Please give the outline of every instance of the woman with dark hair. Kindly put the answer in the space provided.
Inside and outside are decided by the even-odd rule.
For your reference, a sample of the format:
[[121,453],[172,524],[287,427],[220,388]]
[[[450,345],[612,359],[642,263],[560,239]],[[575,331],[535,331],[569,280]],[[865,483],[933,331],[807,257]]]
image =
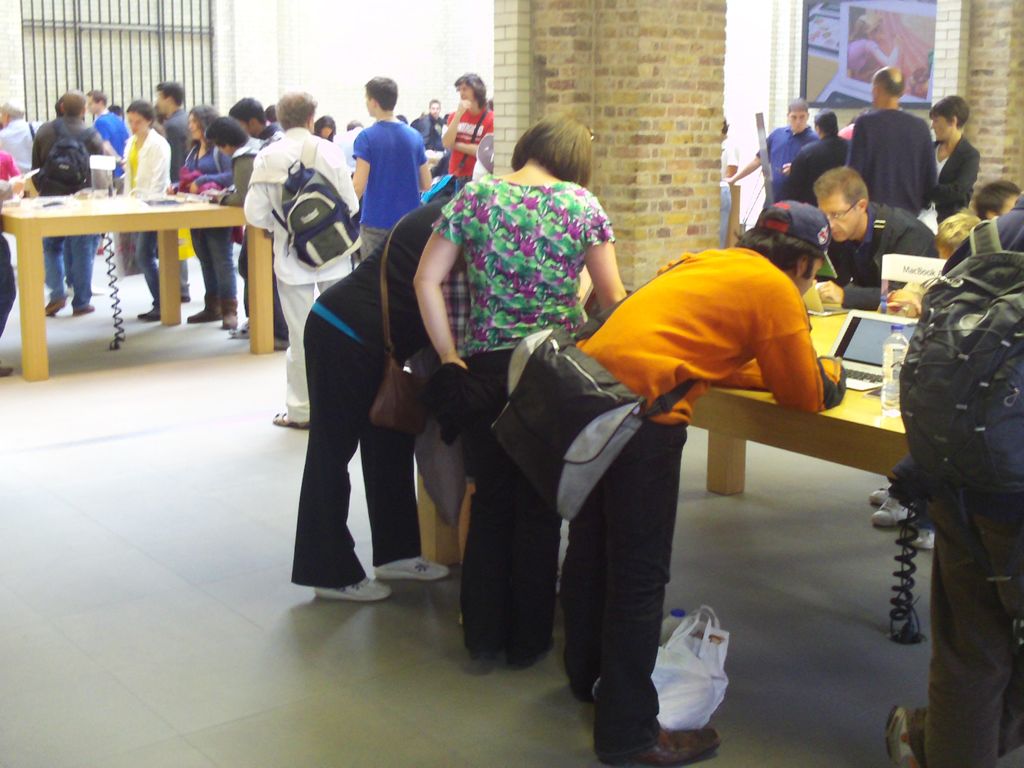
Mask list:
[[[461,601],[465,645],[473,658],[490,658],[504,652],[510,666],[528,667],[551,648],[560,524],[560,518],[539,497],[494,437],[490,426],[507,401],[506,380],[512,349],[532,332],[556,325],[578,330],[585,317],[578,296],[581,271],[588,268],[600,306],[608,308],[625,296],[616,263],[611,224],[597,200],[584,186],[589,181],[592,159],[592,133],[572,118],[545,118],[519,138],[512,157],[513,174],[471,182],[444,209],[421,260],[415,283],[423,323],[444,366],[442,373],[480,391],[464,435],[467,456],[471,457],[476,487],[462,573]],[[460,259],[465,261],[470,292],[470,313],[464,339],[452,337],[441,283]],[[458,384],[453,380],[451,398],[459,398]]]
[[[237,328],[237,311],[237,290],[232,253],[231,227],[191,229],[192,245],[200,262],[206,290],[204,308],[186,319],[188,323],[212,322],[228,318],[221,326],[227,329]],[[199,105],[192,108],[188,117],[188,127],[193,142],[179,176],[179,189],[196,194],[210,190],[226,189],[232,182],[231,161],[206,138],[207,129],[219,115],[212,106]]]
[[[170,165],[171,151],[169,143],[155,127],[156,115],[154,107],[148,101],[136,100],[128,106],[126,120],[131,133],[124,150],[125,182],[125,194],[151,195],[163,193],[170,184]],[[135,234],[135,259],[143,274],[152,297],[153,305],[149,311],[139,314],[137,318],[148,323],[160,320],[160,301],[157,241],[156,232],[141,232]]]
[[337,132],[337,128],[335,120],[331,116],[325,115],[315,121],[313,134],[328,141],[333,142]]
[[969,205],[978,174],[981,154],[962,135],[970,114],[970,106],[961,96],[952,95],[941,99],[932,106],[929,114],[936,139],[936,161],[938,169],[937,184],[928,195],[928,201],[935,206],[939,223],[961,209]]

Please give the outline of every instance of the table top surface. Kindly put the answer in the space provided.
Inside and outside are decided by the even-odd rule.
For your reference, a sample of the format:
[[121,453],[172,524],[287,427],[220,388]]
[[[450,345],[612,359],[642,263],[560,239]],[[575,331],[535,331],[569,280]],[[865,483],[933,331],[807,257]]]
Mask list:
[[177,201],[164,205],[152,205],[132,196],[118,196],[110,198],[72,198],[65,204],[42,207],[36,201],[43,198],[35,198],[27,204],[16,206],[4,205],[2,212],[2,231],[18,234],[28,225],[45,226],[69,222],[94,222],[101,232],[105,227],[114,229],[115,225],[130,226],[141,224],[152,227],[151,222],[177,220],[176,226],[186,226],[190,223],[201,223],[207,226],[232,226],[245,224],[243,209],[237,207],[223,206],[205,202]]
[[[843,402],[838,406],[816,415],[821,417],[841,420],[900,434],[904,433],[903,421],[899,418],[881,417],[881,402],[877,396],[873,397],[859,391],[847,390]],[[812,340],[819,354],[827,354],[845,319],[845,314],[826,317],[811,318],[812,332]],[[703,397],[726,397],[757,401],[774,406],[775,401],[769,392],[737,389],[714,388]],[[695,406],[695,417],[700,408],[700,399]],[[694,420],[699,421],[699,416]]]

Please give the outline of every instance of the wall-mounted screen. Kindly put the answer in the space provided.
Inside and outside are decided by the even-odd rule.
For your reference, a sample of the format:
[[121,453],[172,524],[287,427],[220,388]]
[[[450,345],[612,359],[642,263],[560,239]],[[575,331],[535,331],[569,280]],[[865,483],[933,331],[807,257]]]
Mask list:
[[803,96],[815,107],[845,108],[869,105],[871,101],[871,78],[877,70],[886,66],[896,66],[902,70],[907,89],[901,103],[909,107],[930,105],[932,98],[932,78],[935,40],[936,0],[834,0],[823,2],[805,0],[804,11],[805,25],[803,67]]

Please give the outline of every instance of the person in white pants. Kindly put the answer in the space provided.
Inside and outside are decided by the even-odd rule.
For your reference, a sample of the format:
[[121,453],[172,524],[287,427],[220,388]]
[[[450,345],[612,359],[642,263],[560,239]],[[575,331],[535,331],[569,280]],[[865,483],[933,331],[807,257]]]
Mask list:
[[316,296],[350,273],[355,265],[349,257],[334,258],[319,268],[308,266],[299,260],[289,242],[288,234],[273,215],[282,215],[282,186],[291,167],[299,158],[305,143],[312,140],[316,145],[314,168],[331,182],[354,216],[359,207],[343,152],[339,147],[312,134],[317,103],[309,93],[285,93],[277,104],[277,115],[285,135],[281,139],[264,147],[255,158],[252,178],[244,209],[248,224],[271,230],[274,236],[274,270],[277,278],[283,314],[288,327],[290,345],[286,353],[286,411],[275,416],[273,422],[277,426],[305,429],[309,427],[310,410],[303,341],[304,326]]

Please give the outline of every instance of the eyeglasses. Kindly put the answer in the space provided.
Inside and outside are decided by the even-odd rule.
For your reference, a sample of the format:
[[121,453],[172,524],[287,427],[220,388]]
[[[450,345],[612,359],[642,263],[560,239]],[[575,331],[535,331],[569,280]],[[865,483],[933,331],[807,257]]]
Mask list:
[[825,214],[828,220],[831,222],[837,221],[843,218],[851,211],[856,207],[857,203],[856,202],[843,211],[838,213],[830,212]]

